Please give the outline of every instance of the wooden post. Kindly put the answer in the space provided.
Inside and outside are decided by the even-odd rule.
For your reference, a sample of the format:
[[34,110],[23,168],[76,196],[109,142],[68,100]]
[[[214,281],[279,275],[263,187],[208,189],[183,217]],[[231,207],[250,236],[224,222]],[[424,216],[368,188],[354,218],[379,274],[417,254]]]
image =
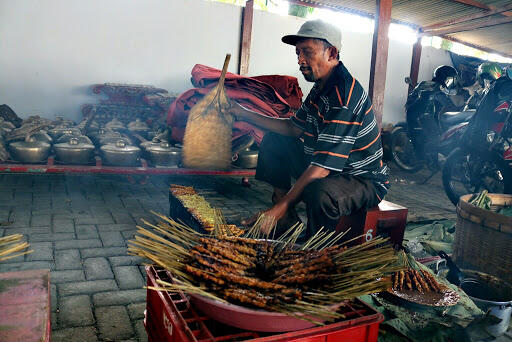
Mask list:
[[247,75],[249,70],[250,51],[252,30],[254,0],[247,0],[245,6],[243,10],[242,21],[240,50],[239,71],[239,75]]
[[410,76],[411,82],[409,85],[408,93],[410,93],[418,83],[418,77],[422,50],[421,37],[420,38],[419,36],[417,41],[413,46],[413,50],[411,63]]
[[371,61],[371,65],[369,87],[369,95],[373,103],[373,108],[379,127],[381,127],[383,111],[384,96],[389,42],[388,33],[391,17],[392,0],[377,0],[377,5],[376,10]]

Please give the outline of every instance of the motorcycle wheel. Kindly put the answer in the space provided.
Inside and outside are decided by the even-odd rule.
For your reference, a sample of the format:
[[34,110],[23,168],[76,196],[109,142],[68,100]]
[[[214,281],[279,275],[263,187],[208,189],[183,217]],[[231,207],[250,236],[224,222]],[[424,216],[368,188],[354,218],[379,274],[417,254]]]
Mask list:
[[500,170],[500,166],[492,161],[481,159],[476,159],[467,152],[457,147],[447,158],[443,168],[442,177],[444,190],[451,202],[455,205],[457,205],[461,196],[468,194],[477,193],[484,189],[491,193],[504,193],[506,181],[504,178],[505,173]]
[[416,172],[422,168],[422,162],[417,158],[415,150],[412,142],[408,136],[405,127],[398,126],[393,129],[391,136],[391,140],[390,144],[391,152],[393,160],[398,167],[404,171],[413,173]]

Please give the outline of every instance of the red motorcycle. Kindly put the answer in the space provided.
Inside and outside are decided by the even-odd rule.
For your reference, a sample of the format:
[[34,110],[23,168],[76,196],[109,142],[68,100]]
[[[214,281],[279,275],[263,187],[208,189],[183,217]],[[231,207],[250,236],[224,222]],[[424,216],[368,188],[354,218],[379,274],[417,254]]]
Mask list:
[[470,193],[477,193],[484,189],[492,193],[512,193],[512,70],[509,70],[508,75],[498,79],[483,100],[476,113],[471,120],[458,148],[449,155],[443,167],[443,183],[446,194],[456,206],[461,196]]

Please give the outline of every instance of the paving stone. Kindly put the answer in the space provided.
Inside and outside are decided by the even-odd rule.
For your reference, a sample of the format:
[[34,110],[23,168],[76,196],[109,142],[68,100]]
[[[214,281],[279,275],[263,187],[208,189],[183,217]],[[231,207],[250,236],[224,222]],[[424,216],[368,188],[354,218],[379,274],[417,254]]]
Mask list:
[[87,327],[78,327],[65,329],[61,329],[52,331],[52,342],[69,342],[74,341],[93,342],[98,341],[96,334],[97,334],[96,329],[92,326]]
[[35,234],[46,234],[50,233],[50,228],[48,227],[35,227],[19,228],[15,228],[10,226],[9,225],[7,229],[7,234],[11,235],[12,234],[32,235]]
[[63,297],[60,302],[58,320],[59,318],[59,327],[67,327],[86,326],[94,324],[94,320],[91,303],[90,297],[87,295],[81,295],[75,296]]
[[134,237],[137,231],[136,229],[132,230],[128,230],[124,231],[121,232],[125,240],[132,240]]
[[102,224],[97,225],[99,232],[104,231],[117,231],[132,230],[134,229],[134,225],[130,224],[110,224],[106,225]]
[[95,212],[94,216],[85,218],[86,217],[81,217],[77,218],[76,223],[79,224],[113,224],[114,222],[113,218],[111,214],[96,214]]
[[112,292],[105,292],[97,293],[93,294],[93,302],[95,306],[127,305],[134,303],[142,302],[146,302],[146,289],[140,288],[142,289],[130,290],[123,290]]
[[85,259],[83,263],[85,271],[86,278],[87,280],[110,279],[114,278],[114,274],[112,272],[110,264],[105,257],[99,257],[97,258],[89,258]]
[[58,303],[59,305],[57,293],[57,288],[56,284],[52,283],[52,279],[50,274],[50,300],[51,312],[56,312],[58,308]]
[[138,267],[136,266],[121,266],[113,268],[114,273],[120,289],[131,289],[142,288],[145,284],[144,280],[142,276]]
[[49,269],[51,270],[56,269],[54,263],[49,261],[31,261],[29,262],[26,261],[22,262],[11,263],[5,262],[0,263],[0,272],[22,271],[26,270],[43,269]]
[[103,339],[117,340],[130,338],[135,333],[131,325],[126,308],[123,306],[110,306],[108,307],[104,307],[96,308],[95,310],[100,336]]
[[112,267],[121,266],[135,266],[142,265],[143,263],[148,261],[149,260],[136,256],[131,256],[127,255],[129,256],[123,256],[109,257],[109,261]]
[[147,332],[145,328],[143,320],[141,319],[142,320],[137,320],[134,325],[134,327],[136,331],[138,337],[138,341],[141,342],[147,342],[148,340]]
[[[117,286],[116,282],[112,278],[107,280],[99,280],[80,282],[75,282],[59,284],[57,286],[60,297],[75,295],[80,294],[90,294],[98,292],[107,291],[117,291]],[[104,292],[107,293],[118,293],[116,292]]]
[[110,247],[108,248],[99,248],[83,249],[81,250],[81,254],[83,258],[96,257],[122,256],[127,254],[127,251],[125,247]]
[[64,219],[65,218],[58,218],[60,219],[55,218],[56,214],[54,217],[53,224],[53,232],[56,233],[73,233],[75,230],[74,223],[73,219],[68,218]]
[[36,242],[30,244],[30,248],[33,252],[27,255],[26,256],[26,261],[42,261],[46,260],[49,261],[53,261],[53,253],[52,242]]
[[34,234],[30,235],[29,240],[31,242],[36,242],[55,241],[60,241],[74,239],[76,235],[69,233],[50,233],[48,234]]
[[75,227],[75,231],[78,239],[99,239],[99,235],[97,231],[97,229],[95,225],[78,225]]
[[132,321],[138,320],[144,318],[144,312],[146,308],[146,304],[144,301],[143,303],[139,303],[129,304],[127,307],[130,317]]
[[50,226],[51,224],[51,215],[32,215],[31,220],[31,226],[39,227],[46,226]]
[[56,284],[70,282],[76,282],[85,281],[85,275],[83,270],[65,270],[63,271],[52,271],[50,276],[50,280],[52,284]]
[[135,222],[132,216],[128,213],[120,213],[122,214],[116,213],[112,213],[112,215],[116,224],[131,224],[135,225]]
[[63,270],[82,269],[82,265],[80,255],[78,250],[69,249],[67,250],[55,250],[55,258],[56,270]]
[[56,241],[55,244],[55,248],[56,250],[63,249],[75,249],[92,248],[101,247],[102,245],[101,241],[98,239],[87,239],[85,240],[78,240]]
[[122,247],[126,246],[125,240],[123,236],[120,232],[116,231],[110,232],[103,232],[103,231],[99,233],[99,234],[104,247]]

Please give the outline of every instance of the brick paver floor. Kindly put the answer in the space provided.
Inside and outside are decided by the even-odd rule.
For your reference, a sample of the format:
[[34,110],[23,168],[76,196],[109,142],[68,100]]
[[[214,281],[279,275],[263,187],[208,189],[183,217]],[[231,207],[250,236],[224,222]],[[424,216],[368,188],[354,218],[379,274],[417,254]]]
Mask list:
[[[180,176],[164,177],[154,177],[142,185],[143,177],[135,178],[135,182],[131,182],[124,176],[105,176],[23,175],[5,174],[0,176],[0,236],[17,233],[23,234],[31,245],[32,253],[0,264],[0,272],[33,269],[51,269],[51,281],[52,341],[147,341],[143,323],[146,293],[144,287],[145,275],[140,258],[127,255],[126,244],[136,231],[135,223],[142,218],[153,220],[150,210],[169,214],[168,185],[174,183],[193,186],[214,206],[221,208],[229,222],[235,223],[254,212],[269,207],[271,187],[253,180],[250,187],[243,187],[239,177]],[[455,217],[455,209],[445,196],[438,176],[425,185],[417,184],[426,174],[412,176],[395,172],[392,178],[392,188],[387,199],[409,208],[409,220],[417,220]],[[299,214],[304,218],[304,207],[299,205]]]

